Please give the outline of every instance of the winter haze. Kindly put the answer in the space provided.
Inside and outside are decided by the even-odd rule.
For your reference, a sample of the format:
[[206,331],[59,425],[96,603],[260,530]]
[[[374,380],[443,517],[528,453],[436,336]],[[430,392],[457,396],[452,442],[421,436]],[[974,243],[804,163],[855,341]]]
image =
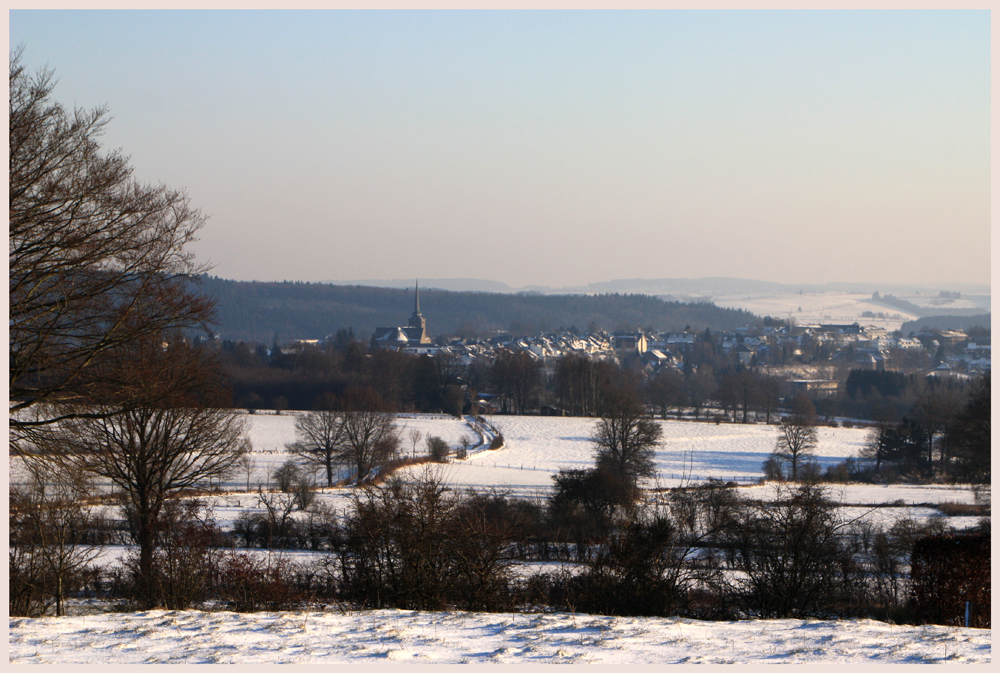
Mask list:
[[986,11],[434,11],[17,11],[10,11],[10,46],[23,45],[28,68],[52,67],[59,81],[54,97],[69,107],[108,106],[114,118],[104,138],[106,148],[122,148],[143,181],[187,188],[194,204],[211,217],[193,251],[223,278],[344,282],[357,279],[480,278],[514,287],[572,287],[625,278],[739,277],[779,283],[869,282],[873,283],[988,284],[990,269],[990,13]]

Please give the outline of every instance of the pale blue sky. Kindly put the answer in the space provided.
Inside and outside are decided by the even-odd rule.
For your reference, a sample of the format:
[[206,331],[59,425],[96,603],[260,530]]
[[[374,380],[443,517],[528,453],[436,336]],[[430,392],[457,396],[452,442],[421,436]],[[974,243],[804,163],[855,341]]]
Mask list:
[[369,278],[468,277],[557,287],[621,278],[736,276],[783,282],[990,282],[990,15],[988,11],[641,11],[637,12],[267,11],[186,12],[10,11],[10,45],[23,44],[29,69],[47,65],[57,72],[56,99],[85,109],[107,103],[114,117],[104,142],[129,154],[139,179],[187,188],[194,204],[211,216],[194,251],[224,278],[309,281]]

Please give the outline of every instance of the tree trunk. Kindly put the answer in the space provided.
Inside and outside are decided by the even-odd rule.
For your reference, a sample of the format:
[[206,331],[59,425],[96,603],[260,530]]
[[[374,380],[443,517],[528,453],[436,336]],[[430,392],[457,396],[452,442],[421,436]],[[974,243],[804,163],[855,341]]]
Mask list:
[[136,577],[136,596],[141,606],[147,610],[156,607],[154,572],[154,552],[156,544],[155,518],[149,507],[148,503],[140,501],[139,510],[136,514],[137,518],[137,540],[139,548],[139,556],[138,573]]
[[56,605],[56,616],[63,616],[63,593],[64,589],[63,584],[63,573],[60,571],[57,578]]

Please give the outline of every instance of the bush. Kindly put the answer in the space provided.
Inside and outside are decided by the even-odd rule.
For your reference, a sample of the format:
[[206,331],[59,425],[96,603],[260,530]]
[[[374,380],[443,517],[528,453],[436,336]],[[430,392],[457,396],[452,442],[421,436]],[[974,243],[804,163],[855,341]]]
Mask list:
[[677,526],[668,516],[655,515],[647,519],[628,521],[610,536],[587,565],[586,572],[569,580],[567,601],[580,611],[589,613],[640,616],[665,616],[677,613],[684,605],[691,582],[691,566],[684,559],[685,547],[680,543]]
[[97,558],[104,535],[89,535],[91,529],[106,529],[104,520],[87,512],[79,501],[89,493],[89,484],[68,474],[35,474],[31,484],[24,488],[15,486],[9,489],[9,610],[11,615],[40,616],[54,606],[56,615],[64,614],[64,599],[82,586],[84,579],[93,570],[88,564]]
[[223,601],[229,609],[239,612],[269,611],[297,609],[307,598],[294,588],[287,576],[287,561],[269,556],[265,558],[257,557],[242,552],[231,554],[222,559],[219,565],[218,580],[216,591],[218,598]]
[[453,499],[439,480],[425,472],[425,478],[415,484],[406,483],[394,478],[382,486],[367,488],[355,495],[352,514],[345,520],[343,547],[338,550],[341,562],[345,597],[373,607],[396,607],[406,609],[441,609],[447,606],[451,583],[455,580],[446,551],[445,521],[454,507]]
[[782,466],[782,460],[776,456],[772,454],[762,463],[761,468],[763,474],[762,481],[784,481],[785,477]]
[[798,466],[798,477],[801,482],[809,484],[815,484],[821,482],[822,471],[818,462],[814,461],[806,461]]
[[408,609],[436,610],[459,604],[466,609],[502,609],[509,606],[512,593],[510,569],[515,551],[513,521],[504,496],[456,495],[444,487],[438,474],[426,471],[416,483],[405,483],[395,478],[380,487],[370,487],[356,494],[352,511],[347,517],[337,551],[342,571],[340,596],[374,608],[389,607]]
[[603,468],[595,468],[587,470],[568,470],[562,469],[552,478],[555,484],[555,488],[550,507],[554,517],[572,516],[574,511],[581,508],[588,518],[607,523],[618,512],[626,513],[631,511],[641,494],[631,478]]
[[847,460],[827,468],[823,474],[823,481],[830,482],[845,483],[851,480],[851,473]]
[[988,508],[982,505],[957,503],[951,502],[939,503],[937,507],[940,512],[946,516],[982,516],[988,514]]
[[491,441],[489,446],[489,450],[496,450],[504,447],[504,439],[502,434],[497,433]]
[[288,460],[272,473],[272,478],[282,493],[292,493],[296,483],[300,481],[300,477],[299,468],[294,461]]
[[299,511],[305,511],[312,505],[315,500],[316,496],[313,483],[309,482],[304,478],[298,478],[293,486],[293,491],[296,507]]
[[971,602],[970,626],[978,628],[991,628],[990,565],[990,534],[927,536],[914,543],[911,565],[912,587],[915,617],[921,623],[928,623],[963,626],[966,600]]
[[[210,597],[212,580],[221,549],[231,545],[231,538],[217,527],[210,510],[204,510],[198,502],[170,500],[166,502],[158,525],[157,544],[153,552],[153,568],[148,595],[155,605],[172,610],[186,609],[202,603]],[[129,600],[138,599],[139,550],[133,547],[122,562],[127,573],[124,579],[132,581],[123,587]]]
[[427,436],[426,443],[428,453],[435,462],[447,462],[447,458],[450,452],[448,445],[442,438],[435,436]]
[[779,487],[772,502],[762,503],[743,502],[738,512],[720,532],[718,542],[724,550],[729,569],[736,572],[727,589],[733,602],[747,616],[755,618],[800,618],[826,615],[853,593],[859,574],[853,559],[853,550],[840,535],[841,523],[835,517],[836,507],[821,488],[811,485],[804,485],[797,488]]

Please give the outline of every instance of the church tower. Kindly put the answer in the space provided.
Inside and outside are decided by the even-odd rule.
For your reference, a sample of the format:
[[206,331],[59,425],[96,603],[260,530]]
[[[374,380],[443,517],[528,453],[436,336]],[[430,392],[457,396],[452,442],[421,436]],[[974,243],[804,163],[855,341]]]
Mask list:
[[419,281],[416,282],[415,309],[408,322],[408,326],[407,333],[411,340],[415,339],[419,343],[424,344],[431,342],[426,332],[426,321],[420,310],[419,297]]
[[408,346],[423,345],[431,344],[431,340],[426,331],[426,322],[420,310],[419,295],[419,282],[417,282],[414,310],[406,326],[390,327],[377,327],[373,338],[374,342],[381,347],[386,348],[400,349]]

